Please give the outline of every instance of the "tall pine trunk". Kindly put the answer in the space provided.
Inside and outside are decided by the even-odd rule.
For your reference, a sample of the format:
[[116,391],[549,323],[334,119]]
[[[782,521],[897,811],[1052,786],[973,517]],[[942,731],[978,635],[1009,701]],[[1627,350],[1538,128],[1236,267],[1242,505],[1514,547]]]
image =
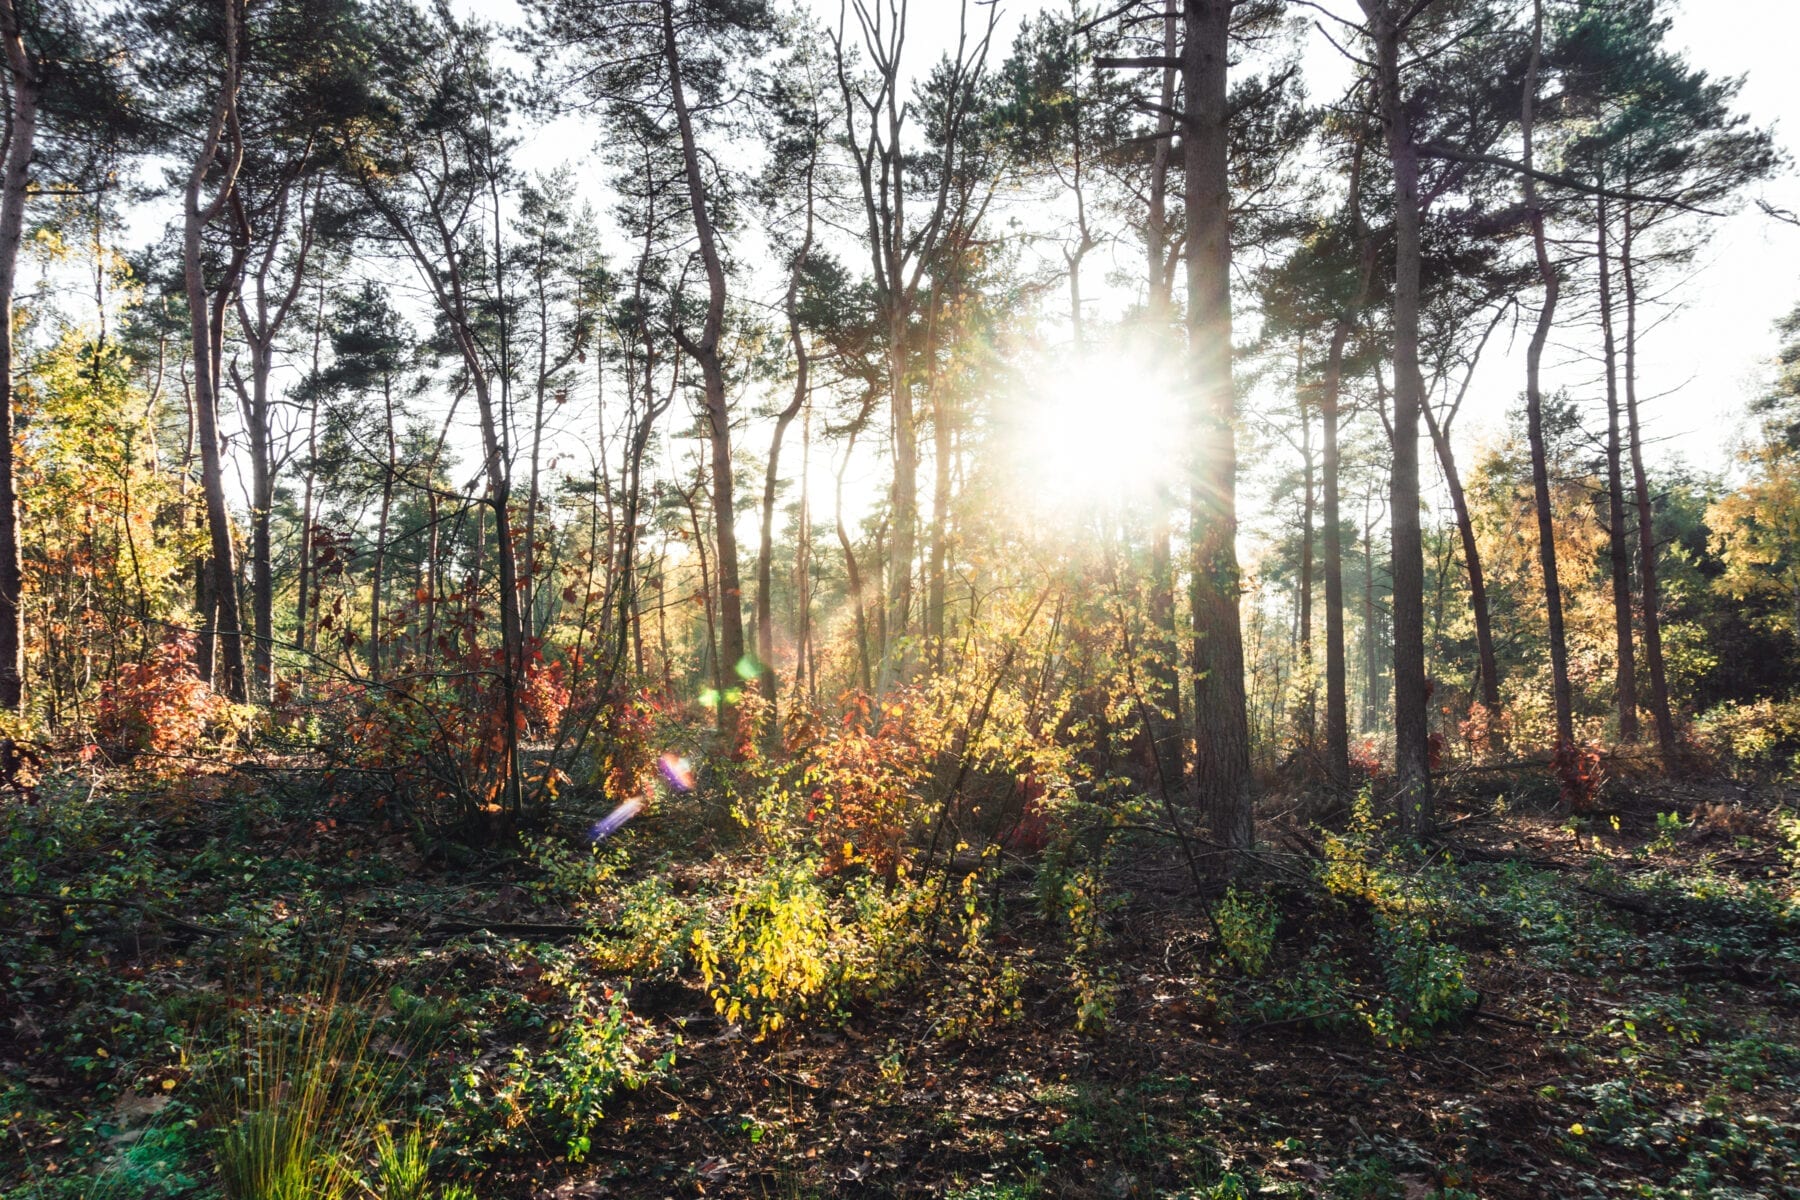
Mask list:
[[[1161,777],[1176,785],[1186,777],[1186,760],[1182,722],[1180,658],[1176,627],[1176,574],[1172,550],[1172,496],[1167,485],[1158,483],[1150,516],[1151,562],[1148,611],[1153,633],[1154,652],[1147,672],[1153,693],[1149,720]],[[1151,378],[1161,379],[1170,357],[1174,263],[1169,246],[1167,199],[1176,79],[1174,67],[1164,67],[1150,181],[1145,246],[1147,260],[1149,347],[1155,369]],[[1179,0],[1166,0],[1163,15],[1164,57],[1173,60],[1178,50]]]
[[[755,609],[757,646],[765,697],[771,706],[770,731],[779,729],[776,711],[779,690],[774,658],[772,579],[773,575],[773,523],[781,450],[788,427],[806,404],[810,393],[810,358],[799,319],[798,306],[800,289],[812,244],[814,232],[814,173],[810,161],[805,176],[805,222],[802,240],[792,259],[784,309],[796,362],[793,393],[789,402],[777,415],[770,446],[762,498],[757,563],[757,590]],[[804,640],[802,636],[796,670],[797,676],[804,673]]]
[[1627,429],[1637,515],[1644,648],[1650,679],[1650,703],[1659,749],[1665,760],[1671,760],[1678,749],[1669,697],[1661,632],[1657,547],[1653,504],[1644,463],[1639,409],[1636,386],[1637,294],[1633,252],[1634,229],[1630,202],[1626,203],[1622,214],[1621,267],[1626,317],[1624,356]]
[[1534,3],[1534,42],[1525,84],[1521,123],[1523,140],[1524,188],[1537,267],[1544,289],[1544,298],[1527,352],[1527,418],[1541,567],[1550,645],[1557,745],[1561,747],[1573,744],[1572,691],[1569,678],[1564,618],[1554,535],[1555,531],[1542,412],[1541,365],[1543,351],[1553,324],[1560,291],[1560,278],[1549,256],[1544,213],[1540,204],[1533,169],[1535,109],[1542,40],[1542,3]]
[[1313,635],[1313,609],[1315,564],[1316,492],[1316,467],[1312,435],[1312,414],[1302,398],[1299,407],[1302,424],[1303,490],[1301,529],[1302,540],[1299,579],[1298,645],[1301,667],[1305,671],[1306,687],[1301,716],[1303,733],[1309,750],[1316,744],[1317,690]]
[[[217,101],[200,150],[189,173],[184,196],[183,263],[190,322],[196,427],[202,466],[202,483],[210,536],[210,579],[223,688],[229,699],[243,703],[248,695],[237,584],[236,554],[230,515],[225,498],[221,442],[218,426],[218,320],[210,301],[203,268],[202,233],[231,198],[243,154],[237,124],[239,0],[223,0],[224,72]],[[216,163],[221,169],[214,198],[202,206],[201,193],[207,176]],[[221,284],[221,295],[231,290],[232,279]],[[232,150],[225,154],[228,134]],[[241,254],[232,265],[241,267]]]
[[1428,832],[1433,822],[1424,644],[1424,579],[1418,453],[1419,420],[1424,390],[1419,358],[1421,287],[1421,207],[1419,195],[1419,156],[1401,88],[1400,61],[1403,28],[1385,0],[1362,0],[1376,50],[1381,119],[1388,145],[1394,190],[1395,275],[1393,299],[1394,375],[1390,493],[1390,533],[1392,562],[1395,753],[1398,813],[1402,829],[1413,836]]
[[1500,705],[1498,682],[1498,662],[1492,630],[1491,611],[1482,561],[1464,486],[1454,456],[1447,430],[1441,428],[1430,406],[1425,404],[1422,410],[1450,495],[1469,586],[1471,614],[1476,633],[1478,665],[1477,698],[1486,711],[1487,749],[1491,752],[1498,748]]
[[665,63],[669,78],[671,104],[679,134],[689,203],[707,285],[707,303],[703,331],[697,341],[682,335],[683,347],[701,367],[706,423],[710,446],[719,621],[719,653],[724,670],[736,670],[746,655],[737,541],[729,407],[720,347],[727,297],[726,275],[707,201],[707,186],[685,91],[682,62],[675,29],[672,0],[662,0],[662,18]]
[[368,659],[371,679],[378,682],[382,679],[381,629],[384,574],[392,500],[397,468],[397,450],[391,380],[384,377],[383,386],[386,444],[386,456],[377,526],[377,535],[370,581],[370,614]]
[[13,0],[0,0],[0,34],[10,75],[11,107],[3,171],[0,175],[0,709],[15,713],[23,710],[24,689],[21,509],[15,463],[15,423],[13,397],[14,353],[14,293],[42,85],[37,68],[25,46]]
[[1254,839],[1240,600],[1241,578],[1236,552],[1236,423],[1230,292],[1231,251],[1227,151],[1230,0],[1185,0],[1183,57],[1184,115],[1183,153],[1187,231],[1188,362],[1191,403],[1189,435],[1192,577],[1190,593],[1194,631],[1196,787],[1213,839],[1226,850],[1247,851]]
[[1596,205],[1596,252],[1608,422],[1606,449],[1607,467],[1607,532],[1614,607],[1617,715],[1620,741],[1636,742],[1640,735],[1638,715],[1630,571],[1622,465],[1621,409],[1617,373],[1617,353],[1614,334],[1607,198],[1601,194]]
[[1326,660],[1325,671],[1326,711],[1325,761],[1328,778],[1340,789],[1349,786],[1348,746],[1349,732],[1342,544],[1340,431],[1343,369],[1349,337],[1367,301],[1374,274],[1377,247],[1362,221],[1361,204],[1365,144],[1359,136],[1353,157],[1347,212],[1359,242],[1359,277],[1353,305],[1337,315],[1329,344],[1320,395],[1321,452],[1320,475],[1322,520],[1325,531],[1323,573],[1325,608]]

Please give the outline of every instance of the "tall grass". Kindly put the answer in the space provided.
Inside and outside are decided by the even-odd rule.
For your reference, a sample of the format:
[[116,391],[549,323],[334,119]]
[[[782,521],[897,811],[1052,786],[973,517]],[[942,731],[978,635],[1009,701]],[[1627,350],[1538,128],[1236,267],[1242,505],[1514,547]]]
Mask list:
[[386,1124],[407,1059],[392,1055],[377,1034],[383,1007],[379,992],[347,996],[337,971],[319,985],[286,992],[261,984],[236,1003],[239,1012],[215,1089],[214,1116],[223,1130],[215,1151],[220,1183],[226,1200],[350,1200],[372,1195],[380,1200],[429,1200],[430,1139],[415,1126],[396,1137]]

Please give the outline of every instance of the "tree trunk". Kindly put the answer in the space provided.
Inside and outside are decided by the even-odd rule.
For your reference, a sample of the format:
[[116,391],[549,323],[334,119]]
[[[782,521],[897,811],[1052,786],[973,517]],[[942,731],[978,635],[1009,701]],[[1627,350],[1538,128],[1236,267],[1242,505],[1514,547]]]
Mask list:
[[12,107],[3,167],[0,174],[0,709],[15,714],[23,712],[24,686],[21,509],[15,463],[15,424],[13,394],[14,356],[14,299],[17,271],[42,83],[37,68],[25,46],[13,0],[0,0],[0,32],[10,75]]
[[737,670],[745,657],[742,602],[735,523],[734,479],[732,474],[730,420],[723,365],[719,350],[727,297],[726,275],[707,202],[707,190],[683,82],[682,64],[675,32],[672,0],[662,0],[665,63],[669,76],[671,104],[679,131],[689,202],[708,287],[708,299],[703,331],[697,342],[683,337],[684,347],[700,364],[711,453],[712,493],[717,558],[715,564],[719,604],[719,651],[725,669]]
[[[314,586],[313,543],[313,508],[317,450],[317,424],[319,408],[319,396],[315,388],[310,394],[307,439],[307,466],[304,479],[300,517],[300,534],[295,625],[295,648],[304,651],[311,648],[308,634],[309,603],[317,603],[309,593]],[[312,356],[312,376],[318,376],[323,329],[324,286],[321,279],[315,316]]]
[[[930,399],[934,458],[933,509],[927,580],[926,637],[929,642],[933,669],[941,669],[945,647],[946,586],[951,528],[952,477],[954,465],[954,429],[950,389],[939,379],[937,366],[938,338],[935,332],[929,340],[930,382],[928,394]],[[954,277],[947,285],[954,287]]]
[[[1183,140],[1187,249],[1189,364],[1192,405],[1190,430],[1193,651],[1195,682],[1196,787],[1213,839],[1229,851],[1248,850],[1254,838],[1240,602],[1241,579],[1236,553],[1236,423],[1230,285],[1227,74],[1229,55],[1230,0],[1185,0],[1183,61],[1185,126]],[[1224,869],[1232,871],[1238,864],[1228,857]]]
[[1320,401],[1321,435],[1321,504],[1325,537],[1323,566],[1325,599],[1326,658],[1325,677],[1326,703],[1326,767],[1328,778],[1341,789],[1349,785],[1347,671],[1341,530],[1341,498],[1339,432],[1344,359],[1350,335],[1366,303],[1376,264],[1376,243],[1362,224],[1361,201],[1365,146],[1360,137],[1354,152],[1347,210],[1360,242],[1358,286],[1352,308],[1337,315],[1328,349]]
[[1639,739],[1631,586],[1622,467],[1621,408],[1617,377],[1617,360],[1614,333],[1610,254],[1608,246],[1608,207],[1604,194],[1596,202],[1596,252],[1608,420],[1607,443],[1607,490],[1609,555],[1614,606],[1617,709],[1620,741],[1631,743]]
[[816,696],[816,673],[812,668],[810,657],[812,645],[812,581],[811,577],[812,529],[810,518],[810,455],[812,439],[812,408],[809,402],[803,410],[801,490],[794,571],[794,588],[796,597],[797,619],[796,668],[794,687],[797,702],[802,697],[810,699]]
[[704,610],[708,657],[713,684],[715,717],[722,723],[725,717],[726,707],[724,698],[725,682],[720,656],[714,601],[715,597],[708,561],[702,524],[699,517],[696,498],[703,484],[697,478],[694,490],[685,494],[693,537],[698,556],[701,576],[701,596]]
[[1413,837],[1428,832],[1433,821],[1424,643],[1424,580],[1418,460],[1418,427],[1424,389],[1419,360],[1421,245],[1418,153],[1401,89],[1400,44],[1404,33],[1385,0],[1361,0],[1377,55],[1381,115],[1394,179],[1395,244],[1394,329],[1393,458],[1390,485],[1390,531],[1392,562],[1395,759],[1400,827]]
[[[763,492],[757,566],[757,591],[755,611],[758,654],[766,699],[770,706],[770,729],[773,734],[779,730],[777,705],[779,688],[774,663],[772,596],[773,522],[781,449],[788,427],[807,402],[810,391],[810,360],[798,315],[799,291],[811,248],[814,231],[813,169],[810,162],[805,177],[806,192],[804,232],[791,264],[784,306],[790,340],[796,357],[794,388],[790,402],[778,413],[772,435]],[[796,676],[804,673],[804,658],[797,659]],[[800,654],[804,654],[803,638]]]
[[370,613],[368,658],[371,679],[377,683],[382,679],[381,634],[383,579],[392,497],[397,469],[397,453],[391,380],[384,377],[383,386],[387,458],[384,471],[370,586]]
[[1625,352],[1625,390],[1628,440],[1637,515],[1644,646],[1650,679],[1650,703],[1659,749],[1665,760],[1672,760],[1679,748],[1669,698],[1661,630],[1657,548],[1653,504],[1644,463],[1638,402],[1635,384],[1636,315],[1637,299],[1634,263],[1632,209],[1629,201],[1624,206],[1621,251],[1622,279],[1626,311]]
[[855,431],[853,430],[846,446],[844,457],[836,475],[835,530],[845,561],[847,580],[854,616],[862,691],[872,694],[874,686],[863,580],[859,563],[843,519],[843,486],[845,473],[855,444]]
[[1298,404],[1302,423],[1303,497],[1301,523],[1302,546],[1299,579],[1298,643],[1300,663],[1305,672],[1306,693],[1304,697],[1301,718],[1302,732],[1309,750],[1314,745],[1316,736],[1317,683],[1314,674],[1313,634],[1313,602],[1315,561],[1316,487],[1311,415],[1303,397]]
[[1527,415],[1541,566],[1549,631],[1557,746],[1573,745],[1572,702],[1561,593],[1558,573],[1546,446],[1543,432],[1540,372],[1543,350],[1553,324],[1561,283],[1549,256],[1543,211],[1538,199],[1535,179],[1532,173],[1535,106],[1542,37],[1542,2],[1534,3],[1534,42],[1524,90],[1522,123],[1525,204],[1529,210],[1535,256],[1546,294],[1527,352]]
[[891,494],[891,507],[894,535],[892,564],[888,577],[888,614],[882,622],[882,676],[884,685],[890,674],[901,670],[904,651],[888,644],[890,636],[896,641],[905,637],[910,618],[914,532],[917,521],[917,432],[906,362],[908,334],[905,328],[908,316],[902,311],[890,325],[890,359],[894,470]]
[[[233,533],[224,491],[222,451],[218,427],[218,357],[216,353],[217,322],[212,319],[202,261],[202,231],[222,210],[233,190],[242,155],[241,139],[237,133],[236,98],[238,83],[238,0],[223,0],[225,71],[211,122],[187,180],[184,208],[184,278],[191,325],[195,405],[202,466],[202,484],[209,523],[211,571],[224,693],[240,704],[248,699]],[[208,171],[219,158],[229,131],[233,147],[212,201],[202,207],[201,192]],[[233,281],[226,280],[220,294],[230,291]]]
[[1363,602],[1364,697],[1362,723],[1364,730],[1371,731],[1377,728],[1380,701],[1379,686],[1379,655],[1377,613],[1373,572],[1373,527],[1369,512],[1369,505],[1365,503],[1362,543],[1365,581]]
[[[1150,516],[1151,558],[1149,609],[1154,651],[1147,671],[1151,689],[1150,726],[1161,777],[1177,785],[1185,779],[1187,767],[1183,731],[1180,666],[1181,654],[1176,627],[1176,578],[1171,541],[1173,498],[1165,484],[1158,484]],[[1166,205],[1176,80],[1175,68],[1164,67],[1152,164],[1145,246],[1147,263],[1150,354],[1159,373],[1170,361],[1173,264],[1170,256]],[[1166,0],[1163,16],[1164,56],[1173,60],[1178,50],[1179,0]]]
[[267,349],[252,349],[252,383],[246,406],[246,426],[251,448],[251,590],[254,639],[251,658],[255,692],[262,699],[273,695],[273,655],[272,604],[273,580],[271,523],[275,487],[272,436],[270,425],[269,371],[272,364]]
[[1500,712],[1497,657],[1492,631],[1490,606],[1486,590],[1485,575],[1465,491],[1446,428],[1441,428],[1430,406],[1424,405],[1422,411],[1450,494],[1469,585],[1471,613],[1476,632],[1478,663],[1477,698],[1487,712],[1488,748],[1490,752],[1498,748],[1498,719]]

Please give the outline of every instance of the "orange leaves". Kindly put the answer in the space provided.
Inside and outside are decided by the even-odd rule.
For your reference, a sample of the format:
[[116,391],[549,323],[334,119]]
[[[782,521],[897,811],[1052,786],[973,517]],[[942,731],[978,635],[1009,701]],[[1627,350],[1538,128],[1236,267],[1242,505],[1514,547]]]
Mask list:
[[1551,769],[1558,782],[1562,800],[1575,813],[1592,811],[1605,780],[1600,750],[1596,745],[1561,742],[1551,759]]
[[192,751],[212,725],[226,718],[230,705],[194,673],[195,638],[184,631],[170,635],[147,662],[125,664],[116,679],[104,685],[96,704],[95,731],[100,744],[124,756],[155,755],[146,768],[163,774],[180,771],[178,756]]
[[804,781],[809,802],[808,816],[825,859],[825,870],[835,870],[857,861],[866,862],[872,870],[889,877],[897,870],[904,837],[914,815],[915,800],[933,756],[921,749],[916,727],[920,707],[915,696],[898,692],[876,707],[867,697],[853,697],[846,716],[834,726],[824,726],[804,749]]

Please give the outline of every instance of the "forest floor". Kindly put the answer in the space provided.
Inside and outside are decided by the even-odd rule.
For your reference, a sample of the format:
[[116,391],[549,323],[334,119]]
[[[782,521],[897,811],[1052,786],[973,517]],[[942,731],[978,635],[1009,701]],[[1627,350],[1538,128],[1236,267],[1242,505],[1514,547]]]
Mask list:
[[[1718,783],[1613,785],[1597,812],[1571,819],[1508,797],[1503,775],[1453,800],[1431,848],[1321,887],[1320,831],[1273,821],[1263,891],[1276,922],[1266,963],[1231,958],[1172,849],[1149,841],[1114,856],[1102,918],[1079,948],[1039,902],[1034,865],[1018,862],[991,880],[988,968],[972,973],[946,951],[889,991],[804,1017],[765,1037],[724,1019],[680,946],[634,981],[607,947],[625,921],[620,894],[698,897],[757,866],[720,834],[651,815],[603,869],[549,837],[532,849],[423,856],[413,840],[278,772],[216,772],[165,785],[87,791],[62,785],[4,814],[9,880],[0,913],[0,1197],[212,1195],[219,1088],[208,1084],[206,1030],[256,997],[331,987],[406,1023],[383,1026],[361,1050],[406,1080],[383,1120],[430,1120],[443,1169],[486,1197],[930,1195],[990,1200],[1044,1196],[1582,1197],[1800,1197],[1800,971],[1790,793]],[[1397,950],[1370,920],[1383,888],[1430,925],[1415,975],[1449,981],[1437,997],[1382,992]],[[632,1046],[628,1088],[568,1060],[595,1049],[580,1028]],[[581,1108],[580,1140],[557,1141]]]

